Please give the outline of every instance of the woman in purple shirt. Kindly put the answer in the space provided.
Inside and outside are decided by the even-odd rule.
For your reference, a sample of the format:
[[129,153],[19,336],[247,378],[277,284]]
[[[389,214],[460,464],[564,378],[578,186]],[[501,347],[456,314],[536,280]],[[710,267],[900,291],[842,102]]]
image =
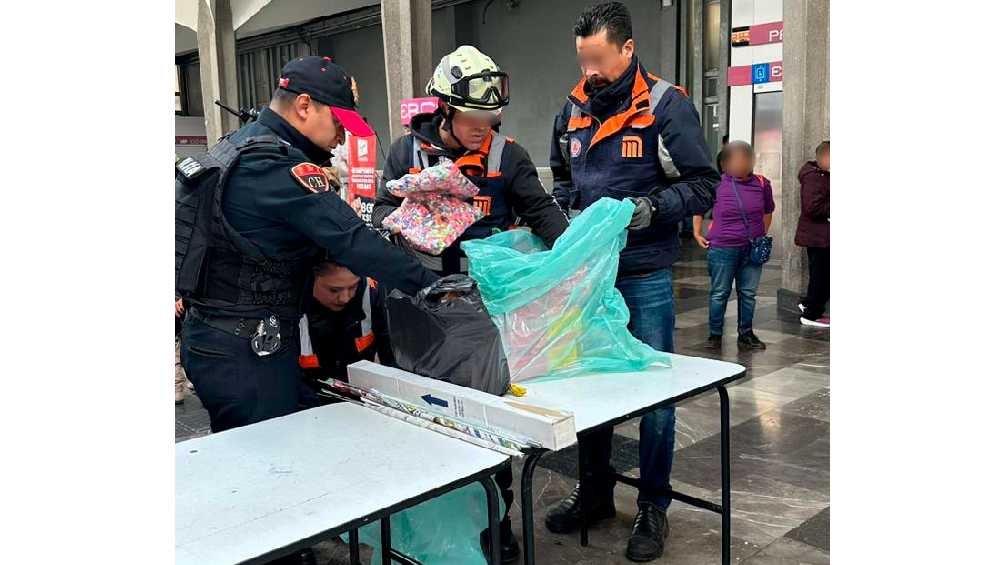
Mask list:
[[[749,240],[765,235],[769,230],[775,206],[770,182],[764,177],[753,174],[754,161],[752,148],[747,142],[735,141],[727,144],[723,150],[722,158],[724,171],[718,188],[706,239],[701,233],[702,216],[694,216],[694,237],[703,248],[708,249],[707,257],[711,284],[709,302],[709,337],[705,347],[712,349],[721,348],[726,306],[734,283],[738,295],[739,307],[737,344],[740,350],[765,349],[766,345],[754,335],[752,329],[756,300],[756,293],[763,266],[749,261]],[[743,219],[743,211],[748,219],[748,228]]]

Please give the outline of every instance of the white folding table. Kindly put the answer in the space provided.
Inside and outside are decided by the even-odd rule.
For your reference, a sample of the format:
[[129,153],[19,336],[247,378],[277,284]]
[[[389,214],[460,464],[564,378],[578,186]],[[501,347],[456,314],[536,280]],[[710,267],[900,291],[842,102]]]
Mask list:
[[263,563],[349,531],[354,564],[358,561],[358,528],[380,519],[383,563],[390,563],[390,514],[474,482],[480,482],[486,490],[493,562],[501,564],[498,521],[499,501],[491,476],[511,463],[506,456],[386,416],[354,404],[342,403],[316,408],[176,444],[176,564],[181,565],[231,565],[237,563]]
[[[714,389],[719,392],[721,411],[721,464],[722,500],[720,504],[686,495],[666,487],[665,491],[674,499],[722,515],[722,564],[729,564],[731,540],[729,402],[725,385],[743,378],[747,372],[744,366],[716,360],[672,354],[672,368],[653,367],[641,372],[588,374],[565,379],[543,377],[521,382],[528,392],[522,399],[530,404],[573,412],[579,437],[597,429],[618,424],[659,408],[670,407],[681,401]],[[537,463],[549,450],[533,449],[528,452],[524,463],[521,480],[522,522],[524,549],[524,565],[535,564],[532,479]],[[615,473],[613,479],[638,488],[641,484],[639,480]],[[582,546],[588,545],[588,527],[584,524],[579,533]],[[579,449],[579,467],[581,475],[583,457]]]

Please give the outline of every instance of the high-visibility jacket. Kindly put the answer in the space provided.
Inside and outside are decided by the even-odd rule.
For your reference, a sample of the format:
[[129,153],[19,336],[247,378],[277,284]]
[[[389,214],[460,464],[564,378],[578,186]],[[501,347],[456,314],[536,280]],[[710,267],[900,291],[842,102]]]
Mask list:
[[360,360],[373,360],[379,351],[382,362],[389,362],[384,325],[377,297],[378,293],[375,282],[370,279],[363,279],[356,294],[342,312],[334,312],[319,304],[311,297],[305,308],[306,312],[299,321],[300,345],[300,365],[309,377],[346,379],[346,366]]
[[554,178],[554,197],[563,208],[572,212],[584,209],[601,198],[649,197],[656,211],[650,228],[628,231],[627,245],[621,254],[620,275],[639,274],[670,267],[679,256],[678,222],[686,216],[703,214],[713,205],[715,189],[720,178],[710,161],[699,116],[684,90],[648,73],[637,59],[611,87],[624,89],[624,96],[616,112],[602,120],[595,115],[583,79],[576,85],[555,121],[550,162]]

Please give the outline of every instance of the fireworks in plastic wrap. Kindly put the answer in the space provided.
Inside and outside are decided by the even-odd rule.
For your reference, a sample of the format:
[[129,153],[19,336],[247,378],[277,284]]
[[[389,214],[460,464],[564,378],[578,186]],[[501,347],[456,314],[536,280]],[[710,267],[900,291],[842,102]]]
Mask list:
[[632,218],[634,206],[631,202],[601,198],[573,220],[569,227],[550,250],[538,236],[522,230],[511,230],[483,239],[463,242],[462,248],[470,260],[470,274],[478,283],[484,304],[500,332],[512,383],[538,377],[560,378],[599,372],[636,372],[653,364],[670,365],[670,357],[635,338],[627,328],[631,313],[615,285],[621,252],[627,241],[626,227]]
[[383,226],[389,229],[398,229],[403,237],[416,248],[424,252],[437,255],[452,244],[465,230],[482,217],[480,209],[462,200],[478,195],[478,188],[466,178],[452,162],[443,158],[437,165],[386,183],[390,194],[406,199],[397,210],[384,219]]

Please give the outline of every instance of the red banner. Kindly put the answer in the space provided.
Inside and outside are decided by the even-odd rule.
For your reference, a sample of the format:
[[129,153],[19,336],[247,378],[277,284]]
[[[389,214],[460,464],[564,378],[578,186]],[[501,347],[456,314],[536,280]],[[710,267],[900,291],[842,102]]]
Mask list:
[[359,199],[357,211],[366,224],[371,224],[376,188],[377,141],[375,136],[359,137],[346,133],[348,148],[348,176],[347,199],[350,204]]
[[783,39],[783,22],[776,22],[761,24],[750,26],[749,33],[749,45],[759,45],[775,43],[780,43]]

